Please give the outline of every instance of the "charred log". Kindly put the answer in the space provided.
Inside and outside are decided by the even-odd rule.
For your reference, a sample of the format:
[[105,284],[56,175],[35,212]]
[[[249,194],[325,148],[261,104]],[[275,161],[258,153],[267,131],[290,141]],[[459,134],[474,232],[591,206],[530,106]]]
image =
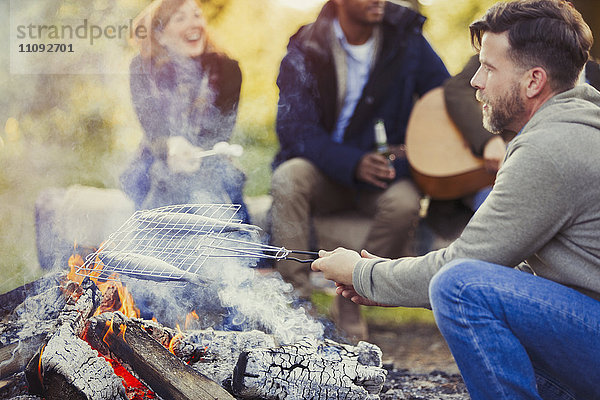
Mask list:
[[385,381],[386,372],[382,367],[381,352],[377,346],[361,341],[356,347],[338,344],[330,341],[320,342],[310,338],[306,338],[295,344],[266,349],[258,349],[241,353],[233,377],[233,389],[235,394],[244,398],[285,399],[379,399],[378,395]]
[[6,378],[12,375],[23,371],[28,363],[34,356],[45,341],[45,334],[39,334],[7,345],[0,348],[0,379]]
[[20,304],[15,307],[12,312],[8,315],[0,326],[0,345],[7,345],[28,337],[51,332],[57,327],[58,323],[57,319],[60,312],[66,304],[66,300],[58,285],[50,288],[39,294],[29,297]]
[[43,378],[44,397],[48,400],[57,399],[66,399],[65,394],[69,394],[69,399],[86,399],[90,400],[126,399],[125,391],[121,379],[115,374],[111,365],[103,358],[99,356],[97,351],[91,348],[89,344],[78,337],[68,325],[63,325],[59,330],[49,341],[42,351],[40,363],[41,369],[40,373]]
[[122,304],[119,294],[118,288],[115,284],[107,286],[107,287],[103,295],[101,302],[98,308],[98,314],[105,312],[109,312],[118,310],[121,308]]
[[257,330],[243,332],[237,331],[217,331],[212,329],[187,331],[183,332],[170,328],[153,321],[138,319],[129,320],[138,325],[151,336],[187,364],[227,389],[231,389],[231,375],[241,352],[257,348],[272,347],[276,345],[273,336]]
[[[134,320],[167,346],[170,342],[169,347],[173,353],[205,375],[218,382],[224,387],[231,388],[236,395],[247,398],[284,399],[338,399],[342,398],[355,399],[376,399],[385,381],[386,371],[382,369],[382,351],[376,346],[363,341],[357,346],[342,345],[332,341],[323,342],[308,338],[292,346],[281,346],[277,347],[273,336],[259,331],[239,332],[229,332],[209,330],[178,332],[153,322],[138,320]],[[262,368],[260,372],[255,371]]]
[[80,284],[68,281],[56,286],[45,286],[39,294],[28,297],[21,303],[14,307],[13,311],[6,317],[0,327],[0,345],[8,345],[30,337],[42,334],[51,334],[61,325],[67,323],[71,325],[76,333],[80,332],[84,325],[83,321],[89,317],[96,309],[101,298],[100,292],[95,284],[87,278]]
[[67,326],[76,335],[80,334],[84,326],[84,321],[95,311],[100,300],[100,293],[94,283],[86,279],[81,285],[70,281],[55,287],[46,288],[37,296],[32,296],[16,307],[3,325],[2,343],[7,342],[0,350],[0,377],[4,378],[18,372],[24,371],[27,364],[45,342],[62,326]]
[[87,319],[97,310],[101,300],[102,295],[96,285],[86,277],[80,285],[70,282],[64,290],[67,295],[66,305],[60,314],[58,319],[61,326],[68,325],[78,337],[84,330]]
[[106,313],[90,319],[87,331],[87,338],[94,347],[109,350],[111,357],[116,358],[122,363],[130,367],[137,376],[161,397],[172,399],[193,399],[197,400],[210,399],[234,399],[231,395],[216,383],[198,372],[186,364],[155,340],[137,324],[129,320],[120,313]]
[[224,387],[230,387],[232,374],[240,354],[245,351],[260,348],[275,347],[274,337],[260,331],[234,332],[216,331],[210,330],[186,332],[175,337],[171,343],[171,348],[174,353],[186,362],[192,364],[195,369],[219,383]]
[[35,281],[31,282],[0,295],[0,318],[3,319],[14,312],[15,308],[24,302],[28,297],[36,296],[50,288],[55,288],[59,286],[61,280],[65,278],[63,273],[54,273],[43,277]]
[[5,379],[0,380],[0,399],[8,399],[21,398],[25,399],[29,393],[29,389],[25,375],[23,372],[12,375]]

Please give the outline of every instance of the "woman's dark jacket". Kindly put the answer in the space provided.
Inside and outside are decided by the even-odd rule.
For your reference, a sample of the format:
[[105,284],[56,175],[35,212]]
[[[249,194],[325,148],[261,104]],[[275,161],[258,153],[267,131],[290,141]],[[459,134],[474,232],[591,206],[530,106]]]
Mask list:
[[[328,43],[336,10],[335,5],[330,1],[324,7],[314,23],[304,26],[290,39],[287,54],[282,61],[277,82],[280,90],[276,128],[280,144],[280,150],[273,163],[274,168],[287,159],[302,157],[308,159],[333,180],[348,186],[356,185],[355,170],[361,157],[367,153],[375,150],[374,125],[377,119],[384,119],[389,144],[403,144],[408,120],[416,97],[442,84],[449,75],[442,61],[422,35],[423,16],[407,8],[387,2],[382,24],[383,40],[371,74],[344,134],[343,143],[336,143],[330,138],[337,121],[337,83],[331,48]],[[396,160],[395,165],[397,177],[409,177],[407,160]]]
[[136,112],[145,134],[141,144],[138,155],[130,167],[121,177],[123,188],[139,207],[143,202],[151,187],[149,172],[150,166],[157,160],[165,161],[167,149],[166,142],[170,136],[182,135],[194,145],[209,150],[216,142],[229,140],[236,120],[242,77],[237,61],[233,60],[222,54],[210,52],[194,58],[183,64],[169,61],[160,66],[155,65],[139,56],[133,59],[130,66],[130,84],[132,100]]

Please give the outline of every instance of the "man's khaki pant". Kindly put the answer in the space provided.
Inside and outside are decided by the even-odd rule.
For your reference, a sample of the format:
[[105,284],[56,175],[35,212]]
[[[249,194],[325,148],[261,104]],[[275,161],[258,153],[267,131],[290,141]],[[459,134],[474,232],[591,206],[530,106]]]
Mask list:
[[[373,224],[362,247],[377,256],[394,258],[412,255],[414,246],[413,239],[418,220],[420,194],[412,181],[407,179],[396,181],[385,190],[377,191],[359,191],[337,184],[327,177],[313,164],[306,159],[294,158],[283,163],[273,172],[271,193],[273,198],[271,213],[271,225],[272,244],[290,249],[309,250],[311,243],[311,216],[328,214],[346,210],[354,210],[373,218]],[[309,299],[312,291],[309,279],[309,265],[288,261],[279,261],[276,266],[284,279],[293,284],[299,296]]]

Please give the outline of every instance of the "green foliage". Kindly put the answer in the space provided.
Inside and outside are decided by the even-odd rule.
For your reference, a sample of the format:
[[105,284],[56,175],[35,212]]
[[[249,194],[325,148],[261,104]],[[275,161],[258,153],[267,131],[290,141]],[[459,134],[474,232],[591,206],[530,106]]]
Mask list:
[[431,5],[421,7],[421,11],[427,18],[424,28],[426,36],[445,63],[451,74],[455,74],[459,72],[467,61],[474,53],[470,41],[468,26],[477,19],[493,4],[498,0],[436,0],[430,1]]
[[[239,61],[243,77],[242,89],[238,117],[238,128],[246,143],[252,142],[271,147],[276,145],[274,126],[278,93],[276,85],[279,64],[284,55],[289,38],[302,25],[314,20],[319,9],[308,11],[299,11],[278,7],[275,0],[264,0],[265,5],[258,8],[255,0],[231,0],[227,15],[223,15],[211,28],[215,42],[231,56]],[[253,21],[256,23],[240,23],[240,21]]]
[[228,11],[232,0],[199,0],[200,5],[205,16],[207,20],[211,21],[215,21]]

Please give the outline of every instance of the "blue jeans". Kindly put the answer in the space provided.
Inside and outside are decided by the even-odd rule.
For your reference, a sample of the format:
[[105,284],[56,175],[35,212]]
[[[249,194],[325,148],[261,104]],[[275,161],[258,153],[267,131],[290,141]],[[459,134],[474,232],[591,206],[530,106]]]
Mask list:
[[510,268],[476,260],[454,260],[440,270],[431,281],[429,288],[430,299],[436,322],[456,361],[472,399],[600,399],[600,302],[575,290],[549,280]]

